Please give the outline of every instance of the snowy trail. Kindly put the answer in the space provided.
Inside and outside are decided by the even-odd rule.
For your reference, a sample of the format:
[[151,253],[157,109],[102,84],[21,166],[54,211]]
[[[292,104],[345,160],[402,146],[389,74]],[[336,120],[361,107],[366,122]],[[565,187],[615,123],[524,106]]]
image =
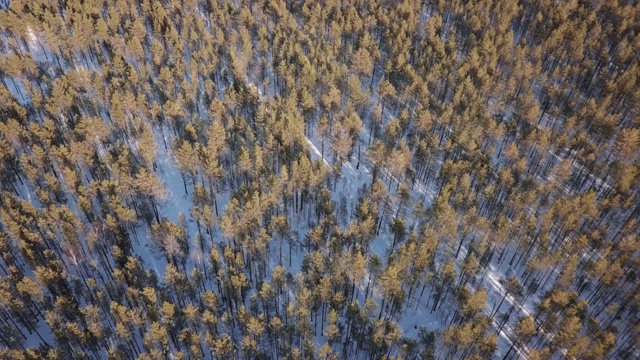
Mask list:
[[318,158],[322,158],[324,164],[331,168],[331,166],[326,159],[321,153],[315,145],[309,138],[305,136],[305,138],[310,147],[314,153]]

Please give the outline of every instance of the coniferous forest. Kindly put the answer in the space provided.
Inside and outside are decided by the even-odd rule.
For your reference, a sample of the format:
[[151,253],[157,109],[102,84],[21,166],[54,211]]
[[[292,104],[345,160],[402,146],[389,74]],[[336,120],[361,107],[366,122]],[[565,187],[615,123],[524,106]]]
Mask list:
[[632,0],[255,0],[0,0],[0,359],[292,359],[640,359],[640,2]]

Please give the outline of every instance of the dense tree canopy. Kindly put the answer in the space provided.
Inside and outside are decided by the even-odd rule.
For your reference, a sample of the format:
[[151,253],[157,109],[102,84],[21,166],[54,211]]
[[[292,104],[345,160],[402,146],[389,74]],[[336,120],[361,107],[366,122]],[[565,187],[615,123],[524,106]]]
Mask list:
[[640,262],[640,6],[634,1],[552,0],[416,1],[357,0],[320,2],[292,0],[79,1],[3,0],[0,9],[0,357],[20,359],[226,359],[405,358],[409,359],[628,358],[638,357],[640,332],[638,270]]

